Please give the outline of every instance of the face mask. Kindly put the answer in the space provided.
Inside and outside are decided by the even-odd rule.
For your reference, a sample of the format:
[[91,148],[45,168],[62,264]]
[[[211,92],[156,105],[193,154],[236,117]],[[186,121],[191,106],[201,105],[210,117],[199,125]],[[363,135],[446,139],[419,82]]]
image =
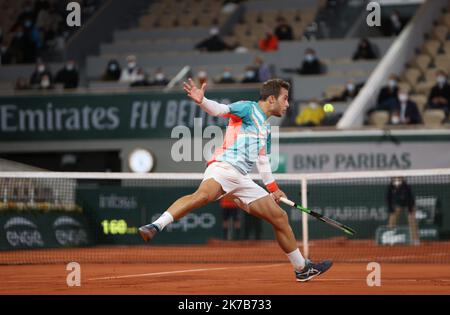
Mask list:
[[136,64],[135,62],[129,62],[128,64],[128,68],[131,69],[135,68]]
[[349,92],[353,92],[355,87],[354,84],[347,84],[347,89]]
[[314,55],[310,54],[306,54],[305,56],[305,60],[308,62],[310,62],[314,61],[315,57]]
[[445,84],[446,80],[446,77],[441,75],[440,74],[437,78],[437,80],[438,84],[442,85]]
[[399,97],[400,102],[406,102],[408,99],[408,95],[406,94],[400,94]]
[[50,81],[46,79],[41,81],[41,86],[44,88],[46,88],[50,86]]
[[223,78],[231,78],[231,73],[227,71],[228,72],[224,72],[222,75]]
[[397,187],[401,186],[402,182],[399,180],[395,180],[393,183],[394,186]]
[[117,65],[115,64],[111,64],[109,67],[109,68],[111,71],[115,71],[117,69]]
[[391,121],[392,124],[398,124],[400,121],[399,117],[396,115],[394,116],[392,116]]
[[7,47],[5,46],[1,46],[0,51],[2,52],[0,53],[5,53],[7,49]]
[[318,106],[318,104],[314,102],[310,102],[309,105],[310,108],[312,109],[316,109]]
[[32,26],[32,22],[30,20],[26,20],[28,21],[25,21],[24,25],[27,29],[28,28]]
[[45,66],[41,65],[39,66],[38,67],[38,72],[42,73],[43,72],[45,71]]
[[254,77],[254,71],[247,71],[246,70],[245,75],[247,78],[251,78]]
[[72,64],[67,64],[66,67],[66,69],[70,71],[74,69],[74,65]]
[[207,72],[201,71],[198,73],[198,77],[201,78],[206,78],[207,74],[205,73]]
[[157,81],[163,81],[164,79],[164,74],[162,73],[157,73],[155,77]]
[[392,88],[394,88],[398,85],[397,84],[396,80],[391,80],[393,79],[389,80],[388,85]]

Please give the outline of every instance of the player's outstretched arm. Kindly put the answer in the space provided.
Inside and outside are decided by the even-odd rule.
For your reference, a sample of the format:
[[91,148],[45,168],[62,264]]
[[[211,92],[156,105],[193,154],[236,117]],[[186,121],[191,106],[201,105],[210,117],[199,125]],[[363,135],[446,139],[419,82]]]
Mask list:
[[206,88],[206,83],[203,83],[200,88],[197,87],[191,78],[189,78],[187,83],[183,81],[183,88],[189,97],[203,109],[204,111],[213,116],[222,116],[230,112],[229,106],[210,100],[209,100],[204,96]]

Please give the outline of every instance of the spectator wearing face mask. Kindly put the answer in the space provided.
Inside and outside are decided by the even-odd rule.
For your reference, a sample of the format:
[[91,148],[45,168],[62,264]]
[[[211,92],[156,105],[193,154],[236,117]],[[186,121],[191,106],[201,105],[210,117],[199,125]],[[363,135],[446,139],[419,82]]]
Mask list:
[[143,87],[148,86],[151,84],[148,82],[147,75],[144,70],[139,68],[137,71],[137,74],[134,81],[130,84],[130,87]]
[[295,120],[296,125],[299,126],[311,127],[320,125],[325,116],[325,113],[322,107],[317,100],[313,99],[306,105],[308,106],[303,106],[301,110],[298,114]]
[[4,45],[0,45],[0,64],[2,65],[11,64],[12,60],[12,56],[8,48]]
[[102,81],[117,81],[120,79],[121,73],[121,69],[120,65],[117,60],[110,60],[108,63],[107,67],[102,77]]
[[285,18],[281,17],[280,16],[277,20],[277,25],[274,32],[278,39],[281,40],[292,40],[294,39],[292,27],[288,24]]
[[352,100],[356,97],[363,85],[363,83],[360,83],[356,84],[353,79],[351,79],[347,81],[345,89],[342,93],[341,95],[333,97],[328,101],[341,102],[348,102]]
[[43,90],[48,90],[53,89],[53,86],[50,75],[46,74],[44,74],[41,78],[41,80],[39,84],[38,89]]
[[158,68],[155,73],[155,75],[151,85],[156,86],[166,86],[169,82],[169,80],[164,73],[161,68]]
[[207,38],[196,45],[195,48],[201,51],[206,51],[211,52],[218,51],[222,51],[231,49],[231,47],[224,42],[220,36],[218,27],[214,27],[210,29],[210,37]]
[[257,69],[256,69],[252,66],[248,66],[245,70],[244,77],[241,82],[242,83],[256,83],[260,82],[258,76]]
[[259,82],[264,82],[272,78],[272,74],[271,70],[268,64],[260,57],[255,57],[254,61],[255,69],[257,69],[257,74]]
[[227,67],[225,67],[218,81],[217,82],[221,84],[228,84],[235,83],[236,81],[231,71],[231,68]]
[[77,88],[79,83],[79,73],[77,69],[76,68],[75,61],[71,59],[67,61],[65,66],[57,73],[55,82],[60,83],[64,84],[64,89],[70,89]]
[[305,56],[302,64],[300,69],[299,69],[298,73],[302,75],[314,75],[322,73],[321,68],[321,64],[314,50],[310,48],[309,48],[305,50]]
[[398,11],[393,11],[390,16],[389,18],[390,22],[390,35],[395,35],[395,36],[399,35],[403,28],[403,22]]
[[127,67],[122,70],[120,78],[120,82],[132,83],[136,81],[137,82],[139,69],[137,65],[136,58],[134,55],[129,55],[126,59],[127,63]]
[[[45,75],[50,84],[49,85],[53,84],[52,83],[52,77],[51,73],[47,68],[47,67],[43,62],[39,61],[36,66],[35,70],[32,74],[30,78],[30,85],[33,87],[40,87],[43,78]],[[43,87],[46,88],[48,87]]]
[[354,54],[352,58],[354,60],[365,59],[369,60],[372,59],[376,59],[377,57],[374,51],[373,52],[372,44],[365,38],[363,38],[359,43],[357,49]]
[[386,101],[388,101],[393,98],[397,98],[398,96],[398,76],[394,74],[391,74],[388,80],[387,85],[383,86],[379,93],[377,100],[377,109],[383,110],[387,110],[386,109],[384,105]]
[[389,106],[390,116],[390,123],[393,125],[399,125],[418,124],[422,122],[421,116],[416,103],[410,100],[408,91],[403,89],[399,89],[398,95],[398,99],[392,99],[386,102],[387,106]]
[[430,92],[429,97],[428,95],[427,109],[439,109],[444,110],[447,118],[449,117],[450,109],[450,86],[447,79],[447,75],[445,71],[439,70],[437,73],[437,83],[433,87]]
[[204,70],[200,70],[199,72],[198,70],[197,77],[198,85],[201,86],[204,84],[202,83],[209,83],[208,75],[206,71]]

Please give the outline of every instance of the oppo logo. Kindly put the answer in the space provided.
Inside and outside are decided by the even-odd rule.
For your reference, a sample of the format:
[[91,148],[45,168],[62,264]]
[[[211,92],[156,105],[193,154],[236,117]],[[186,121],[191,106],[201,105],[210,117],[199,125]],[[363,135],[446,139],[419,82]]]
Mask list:
[[[195,228],[208,229],[212,228],[216,223],[216,219],[214,215],[210,213],[206,213],[198,214],[190,213],[181,219],[172,223],[165,228],[166,231],[180,230],[184,232]],[[162,214],[156,214],[152,217],[152,221],[155,221]]]

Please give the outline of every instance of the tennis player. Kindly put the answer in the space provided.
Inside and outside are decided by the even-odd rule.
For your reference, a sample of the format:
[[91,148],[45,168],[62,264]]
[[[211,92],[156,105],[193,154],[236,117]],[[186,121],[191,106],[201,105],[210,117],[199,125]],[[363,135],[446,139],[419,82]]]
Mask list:
[[[267,221],[272,225],[278,244],[286,254],[294,268],[296,280],[302,282],[307,281],[327,271],[332,265],[332,261],[328,260],[319,263],[315,263],[303,257],[299,249],[293,232],[289,224],[287,213],[278,205],[279,199],[287,196],[279,188],[272,174],[269,160],[271,137],[268,118],[272,116],[281,117],[286,111],[289,105],[288,101],[289,83],[279,79],[272,79],[262,83],[259,102],[247,101],[240,101],[227,105],[218,103],[205,97],[206,84],[204,82],[199,89],[190,78],[188,83],[184,82],[184,89],[188,96],[209,114],[215,116],[228,117],[229,121],[223,145],[218,147],[209,161],[202,183],[193,194],[182,197],[176,201],[154,222],[139,228],[140,235],[146,241],[150,240],[172,222],[181,218],[193,210],[219,199],[227,194],[231,195],[239,206],[250,214]],[[255,183],[248,175],[255,163],[267,191]]]

